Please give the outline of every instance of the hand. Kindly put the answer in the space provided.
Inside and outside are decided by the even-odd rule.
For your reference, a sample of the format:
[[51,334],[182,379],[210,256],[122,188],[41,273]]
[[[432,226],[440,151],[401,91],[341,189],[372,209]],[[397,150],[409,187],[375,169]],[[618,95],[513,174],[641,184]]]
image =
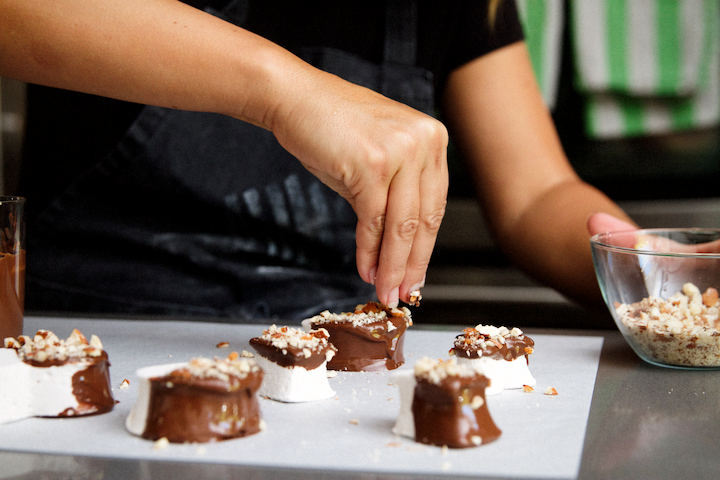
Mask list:
[[[639,227],[633,224],[608,214],[604,213],[595,213],[588,218],[587,225],[588,230],[591,236],[602,233],[609,232],[635,230]],[[633,248],[633,246],[629,244],[628,248]]]
[[[720,253],[720,240],[696,244],[687,244],[675,241],[667,238],[644,234],[630,235],[624,237],[615,237],[618,242],[614,245],[622,247],[651,251],[657,250],[669,252],[684,253]],[[596,213],[589,218],[587,224],[588,230],[591,235],[608,232],[615,232],[636,230],[639,228],[634,225],[605,213]]]
[[308,170],[350,202],[358,217],[356,236],[358,272],[363,280],[375,285],[379,301],[389,306],[397,306],[399,298],[409,303],[409,293],[423,286],[427,268],[445,210],[448,189],[447,150],[448,136],[445,127],[435,119],[365,88],[354,85],[324,72],[314,71],[308,81],[295,83],[300,90],[279,108],[270,127],[281,144],[301,161]]

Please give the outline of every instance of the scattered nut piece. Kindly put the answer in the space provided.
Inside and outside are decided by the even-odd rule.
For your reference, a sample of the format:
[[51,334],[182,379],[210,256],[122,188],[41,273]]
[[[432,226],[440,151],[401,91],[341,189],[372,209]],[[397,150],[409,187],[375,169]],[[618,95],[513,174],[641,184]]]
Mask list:
[[353,425],[357,425],[359,424],[359,420],[357,419],[352,419],[348,422]]
[[121,389],[125,389],[129,387],[130,382],[128,379],[124,379],[121,384],[119,388]]
[[718,290],[714,288],[710,287],[702,295],[702,300],[703,304],[707,307],[713,307],[718,301],[719,297]]
[[161,450],[165,449],[169,445],[169,441],[167,437],[163,437],[154,442],[153,449],[156,450]]
[[544,393],[546,395],[558,395],[558,394],[557,390],[553,387],[547,387],[547,388]]
[[103,350],[103,346],[101,340],[97,336],[93,334],[91,337],[89,344],[92,347],[97,350]]
[[216,348],[229,348],[229,342],[219,342],[216,346]]
[[523,391],[527,393],[531,393],[534,392],[534,388],[531,386],[527,385],[523,385]]
[[416,290],[409,293],[409,304],[414,306],[419,308],[420,304],[421,299],[422,301],[422,296],[420,290]]

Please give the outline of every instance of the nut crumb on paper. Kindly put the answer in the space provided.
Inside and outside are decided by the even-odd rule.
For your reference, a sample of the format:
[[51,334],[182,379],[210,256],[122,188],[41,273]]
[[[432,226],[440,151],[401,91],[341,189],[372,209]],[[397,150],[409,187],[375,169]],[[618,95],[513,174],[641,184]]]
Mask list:
[[154,442],[153,447],[154,450],[162,450],[168,447],[169,443],[169,441],[167,437],[163,437]]
[[544,393],[546,395],[553,396],[558,394],[557,390],[553,387],[547,387],[547,388]]
[[121,389],[125,389],[129,387],[130,382],[128,379],[124,379],[121,384],[119,388]]

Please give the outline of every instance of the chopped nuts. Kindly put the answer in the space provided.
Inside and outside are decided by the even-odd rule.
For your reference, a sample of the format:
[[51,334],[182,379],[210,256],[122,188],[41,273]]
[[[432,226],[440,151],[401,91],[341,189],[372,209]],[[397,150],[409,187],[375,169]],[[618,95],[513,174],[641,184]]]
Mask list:
[[415,290],[409,293],[409,301],[408,303],[413,306],[418,307],[420,306],[420,301],[422,300],[422,296],[420,290]]
[[31,338],[22,334],[17,340],[10,337],[4,340],[5,347],[17,350],[19,357],[24,361],[34,361],[40,363],[48,361],[65,361],[69,359],[85,359],[102,356],[103,346],[98,336],[92,335],[90,341],[78,330],[74,329],[69,337],[65,340],[60,340],[53,332],[41,329]]
[[286,349],[289,347],[300,349],[306,357],[309,357],[308,352],[323,350],[328,346],[329,332],[323,328],[306,332],[304,330],[286,326],[280,327],[273,325],[269,329],[265,330],[259,338],[268,342],[274,347],[278,349]]
[[546,395],[558,395],[558,394],[557,390],[553,387],[547,387],[547,388],[544,393]]
[[216,346],[216,348],[229,348],[229,342],[219,342]]
[[534,392],[534,388],[531,386],[527,385],[523,385],[523,391],[527,393],[531,393]]
[[447,377],[472,377],[479,374],[482,375],[483,371],[479,366],[467,364],[458,364],[455,358],[451,358],[447,360],[434,360],[428,357],[424,357],[415,364],[415,377],[422,378],[432,383],[439,384]]
[[124,379],[121,384],[119,388],[121,389],[125,389],[129,387],[130,382],[128,379]]
[[454,344],[449,353],[457,356],[471,358],[489,356],[498,360],[502,359],[511,361],[518,357],[533,354],[534,341],[528,337],[518,328],[509,329],[503,326],[498,327],[490,325],[484,325],[480,324],[473,328],[465,328],[455,339]]
[[695,366],[720,366],[720,304],[717,290],[709,287],[703,294],[693,283],[685,283],[681,292],[677,292],[667,299],[651,296],[632,304],[616,304],[616,312],[621,322],[627,329],[626,333],[634,345],[652,359],[672,365]]
[[396,308],[389,308],[377,302],[368,302],[367,304],[363,304],[356,306],[355,311],[350,313],[333,314],[327,310],[307,320],[312,324],[320,325],[324,323],[346,323],[351,322],[354,327],[357,327],[381,321],[391,317],[404,318],[407,326],[412,325],[412,318],[410,310],[406,307]]
[[186,366],[171,373],[171,375],[188,375],[200,378],[213,378],[227,382],[233,376],[242,379],[246,378],[249,374],[259,371],[261,369],[252,358],[240,358],[237,352],[233,352],[225,359],[212,359],[200,357],[191,359]]
[[476,410],[480,408],[484,405],[485,401],[484,400],[481,396],[477,395],[473,397],[473,398],[470,405],[473,410]]

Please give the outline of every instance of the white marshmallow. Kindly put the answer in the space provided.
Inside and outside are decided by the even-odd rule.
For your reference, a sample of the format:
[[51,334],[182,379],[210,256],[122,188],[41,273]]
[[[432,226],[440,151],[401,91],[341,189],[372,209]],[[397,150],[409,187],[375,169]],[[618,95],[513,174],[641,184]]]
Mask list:
[[414,417],[412,411],[416,381],[414,372],[411,368],[410,370],[397,370],[391,373],[390,381],[398,387],[400,398],[400,408],[397,419],[392,431],[396,435],[406,437],[415,440],[415,430]]
[[521,356],[509,361],[502,359],[498,360],[488,357],[468,358],[457,356],[457,364],[465,364],[482,369],[486,377],[490,380],[490,385],[486,388],[485,395],[495,395],[500,393],[505,389],[517,389],[521,388],[525,385],[534,386],[536,381],[530,372],[527,360],[525,356]]
[[0,348],[0,424],[6,423],[36,416],[45,416],[54,417],[69,409],[76,409],[80,406],[73,392],[73,385],[72,378],[78,372],[87,368],[87,364],[80,362],[67,363],[63,365],[46,367],[35,367],[25,363],[20,359],[14,349]]
[[294,403],[322,400],[334,397],[336,393],[332,390],[327,379],[326,360],[317,368],[310,370],[300,366],[283,367],[257,354],[254,359],[264,372],[264,377],[258,393],[259,396],[283,402]]

